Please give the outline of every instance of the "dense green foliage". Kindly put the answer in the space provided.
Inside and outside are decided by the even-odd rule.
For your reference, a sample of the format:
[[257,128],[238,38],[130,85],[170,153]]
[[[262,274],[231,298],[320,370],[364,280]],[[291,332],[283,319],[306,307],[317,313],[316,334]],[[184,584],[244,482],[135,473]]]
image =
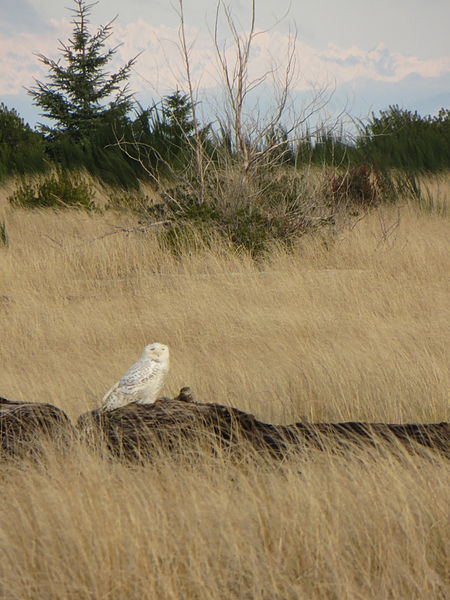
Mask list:
[[144,178],[145,173],[140,164],[125,155],[118,142],[126,135],[131,135],[130,124],[125,120],[121,123],[110,123],[106,121],[99,123],[90,137],[85,137],[75,144],[69,134],[62,134],[53,140],[47,140],[47,152],[51,161],[57,165],[67,169],[79,169],[83,168],[91,174],[107,184],[127,188],[137,188],[139,178]]
[[361,130],[357,142],[357,155],[382,167],[397,168],[420,171],[437,171],[450,168],[450,110],[441,109],[438,115],[422,117],[416,112],[412,112],[395,106],[390,106],[388,110],[380,112],[379,116],[372,115],[371,119]]
[[72,208],[82,208],[88,210],[94,209],[93,196],[93,191],[89,185],[73,176],[66,171],[59,171],[49,176],[42,178],[32,183],[23,181],[9,198],[12,205],[24,208],[57,208],[61,209]]
[[160,102],[146,109],[139,107],[136,117],[130,124],[132,135],[123,136],[122,148],[139,164],[152,174],[169,175],[183,170],[189,165],[195,152],[196,137],[195,139],[196,124],[198,134],[202,140],[206,140],[209,129],[208,125],[202,127],[194,122],[192,106],[188,95],[177,90],[171,94],[164,96]]
[[45,144],[42,136],[38,133],[32,130],[30,126],[25,123],[14,109],[9,109],[2,103],[0,106],[0,179],[15,174],[20,174],[38,172],[44,171],[48,165],[45,152]]
[[450,168],[450,111],[442,108],[436,116],[420,116],[417,112],[412,112],[395,105],[380,112],[378,116],[373,113],[366,123],[361,122],[355,139],[351,140],[343,132],[329,131],[325,127],[313,138],[306,132],[304,139],[295,146],[296,157],[295,161],[297,165],[310,164],[326,164],[336,166],[360,165],[369,164],[381,169],[395,168],[418,172],[435,172]]
[[[52,163],[68,169],[84,168],[107,183],[124,187],[136,186],[138,178],[155,177],[159,174],[169,175],[185,168],[192,158],[196,143],[192,110],[188,96],[177,90],[148,109],[139,109],[134,117],[125,116],[120,119],[105,115],[91,130],[91,134],[75,142],[69,131],[50,135],[34,130],[22,120],[15,110],[0,104],[0,178],[5,176],[43,171]],[[423,116],[391,106],[387,111],[381,111],[379,116],[372,115],[368,123],[361,127],[355,142],[350,142],[343,135],[325,131],[313,139],[306,133],[303,140],[294,144],[287,140],[277,148],[280,164],[301,166],[305,164],[330,165],[337,167],[370,164],[380,169],[398,168],[419,172],[434,172],[450,168],[450,111],[442,109],[437,116]],[[210,125],[198,127],[204,149],[212,160],[220,159],[225,150],[230,158],[238,159],[229,148],[226,131],[210,136]],[[282,136],[282,128],[276,135]]]

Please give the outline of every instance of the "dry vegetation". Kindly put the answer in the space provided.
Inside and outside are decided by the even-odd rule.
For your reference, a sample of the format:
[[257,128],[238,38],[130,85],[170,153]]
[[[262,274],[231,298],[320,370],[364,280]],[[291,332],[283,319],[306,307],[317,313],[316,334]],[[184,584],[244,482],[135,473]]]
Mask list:
[[[252,412],[261,419],[284,423],[297,420],[429,422],[450,421],[448,355],[450,312],[448,274],[448,212],[442,209],[450,194],[441,181],[436,205],[381,208],[333,235],[303,238],[291,254],[275,249],[269,259],[258,263],[219,246],[177,259],[163,252],[152,235],[140,233],[106,235],[116,225],[133,225],[133,217],[117,213],[96,214],[14,210],[1,201],[0,221],[5,220],[11,244],[0,248],[0,394],[8,398],[52,402],[74,417],[98,405],[104,392],[139,355],[145,342],[159,341],[170,345],[172,368],[165,394],[173,397],[182,385],[191,385],[198,400],[221,402]],[[0,597],[10,600],[179,599],[439,599],[449,598],[449,465],[439,458],[378,456],[374,451],[339,458],[315,453],[275,466],[256,459],[251,465],[235,465],[218,457],[174,462],[162,456],[146,467],[129,468],[94,456],[77,447],[67,457],[50,456],[46,464],[4,465],[0,517]]]

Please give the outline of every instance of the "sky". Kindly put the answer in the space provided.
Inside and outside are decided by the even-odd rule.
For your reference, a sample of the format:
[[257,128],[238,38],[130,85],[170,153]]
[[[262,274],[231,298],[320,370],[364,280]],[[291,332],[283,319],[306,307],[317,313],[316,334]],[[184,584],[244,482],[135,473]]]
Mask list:
[[[320,110],[333,114],[346,114],[349,118],[362,119],[393,104],[424,114],[435,114],[441,107],[450,108],[450,39],[448,35],[450,4],[447,0],[316,0],[256,0],[256,36],[249,64],[249,76],[252,81],[275,69],[273,78],[269,77],[252,94],[266,107],[274,97],[273,84],[281,79],[295,31],[295,73],[291,83],[293,108],[300,113],[308,108],[310,100],[321,98]],[[179,0],[100,0],[92,9],[90,19],[91,30],[117,16],[109,43],[113,46],[120,44],[114,58],[114,70],[139,53],[130,81],[130,86],[140,104],[145,106],[176,89],[188,89],[179,48]],[[46,81],[47,71],[35,55],[39,54],[58,59],[59,40],[65,42],[70,37],[73,0],[0,0],[0,101],[16,111],[33,126],[43,121],[25,88],[33,86],[35,79]],[[192,81],[204,105],[210,102],[209,113],[223,102],[223,87],[213,41],[216,0],[183,0],[186,36],[189,47]],[[252,0],[227,0],[220,11],[218,37],[231,66],[233,61],[232,35],[226,25],[223,8],[228,5],[237,29],[243,34],[249,29]]]

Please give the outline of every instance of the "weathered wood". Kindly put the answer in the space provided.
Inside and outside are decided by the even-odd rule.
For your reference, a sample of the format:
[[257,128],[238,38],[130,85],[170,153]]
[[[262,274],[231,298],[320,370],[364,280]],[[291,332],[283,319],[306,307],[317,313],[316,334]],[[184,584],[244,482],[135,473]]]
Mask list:
[[35,403],[11,401],[0,397],[0,423],[1,457],[22,457],[40,454],[43,443],[50,441],[55,444],[67,445],[74,438],[75,430],[68,416],[60,409],[53,405],[46,403]]
[[220,447],[237,451],[246,446],[281,458],[290,452],[310,448],[337,451],[358,445],[381,445],[400,446],[413,452],[427,448],[438,451],[450,457],[450,423],[426,424],[395,424],[351,422],[345,423],[298,423],[286,426],[269,424],[258,420],[252,415],[234,408],[212,403],[196,403],[188,393],[182,390],[179,396],[173,400],[162,398],[152,404],[142,405],[133,403],[109,412],[95,410],[80,416],[77,426],[83,437],[91,441],[102,440],[113,455],[132,460],[148,459],[158,451],[182,449],[192,442],[206,444],[213,448]]
[[369,445],[373,447],[382,444],[406,448],[410,451],[416,452],[425,448],[432,449],[450,457],[450,423],[445,422],[428,424],[396,424],[353,422],[344,422],[340,423],[299,423],[284,427],[287,436],[292,435],[294,440],[298,440],[303,444],[319,449],[336,448],[345,448],[351,445]]
[[[152,404],[142,405],[133,403],[112,411],[95,410],[80,416],[77,425],[78,433],[91,444],[104,443],[110,454],[133,461],[149,459],[159,452],[184,452],[189,444],[200,444],[216,451],[220,448],[236,452],[252,449],[259,453],[266,452],[275,457],[283,457],[292,451],[297,452],[309,448],[339,452],[355,446],[402,448],[415,452],[431,449],[450,458],[450,423],[420,424],[396,424],[349,422],[345,423],[297,423],[290,425],[274,425],[260,421],[250,414],[235,408],[213,403],[201,403],[194,400],[188,388],[183,388],[175,399],[161,398]],[[54,405],[43,403],[15,402],[0,397],[0,421],[1,457],[18,457],[39,454],[45,441],[61,446],[67,446],[75,435],[75,430],[66,414]]]

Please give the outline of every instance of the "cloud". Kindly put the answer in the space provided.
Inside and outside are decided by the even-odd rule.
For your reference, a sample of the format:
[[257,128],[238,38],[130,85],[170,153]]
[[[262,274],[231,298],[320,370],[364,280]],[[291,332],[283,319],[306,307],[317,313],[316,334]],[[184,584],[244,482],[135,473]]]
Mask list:
[[390,52],[383,43],[379,43],[376,47],[368,51],[364,51],[357,47],[341,48],[335,45],[329,45],[325,51],[320,52],[319,56],[322,62],[335,70],[337,79],[341,82],[346,82],[359,77],[365,77],[378,81],[397,82],[414,73],[425,77],[438,77],[450,72],[450,57],[443,57],[435,59],[422,60],[414,56],[409,56],[398,53]]
[[[293,83],[294,89],[301,90],[310,89],[312,84],[320,86],[332,83],[341,84],[360,78],[365,78],[383,82],[398,82],[412,74],[417,74],[425,78],[442,76],[450,72],[450,57],[423,60],[418,57],[391,52],[382,42],[369,51],[353,46],[347,48],[329,44],[325,50],[319,50],[298,40],[295,54],[298,76]],[[125,42],[120,49],[122,62],[142,51],[135,69],[142,79],[137,84],[139,89],[149,87],[171,89],[183,82],[183,63],[179,49],[178,29],[167,27],[155,27],[141,20],[116,28],[115,37]],[[286,34],[274,30],[260,33],[255,39],[249,67],[250,78],[258,78],[278,63],[282,67],[290,46],[290,39]],[[194,82],[200,87],[210,88],[218,83],[218,70],[217,60],[210,35],[191,28],[186,31],[191,44],[190,59]],[[225,53],[232,65],[234,48],[224,45]]]
[[45,78],[47,71],[37,58],[36,54],[42,54],[52,57],[57,57],[58,38],[64,38],[70,31],[69,22],[52,20],[48,24],[47,31],[33,33],[22,31],[13,35],[6,36],[0,33],[0,54],[3,58],[0,62],[0,94],[18,94],[26,87],[32,86],[35,79],[41,79]]
[[[299,75],[293,82],[293,91],[309,90],[313,86],[340,86],[363,80],[381,83],[398,83],[414,75],[424,79],[447,77],[450,73],[450,56],[426,60],[393,52],[381,43],[369,51],[356,46],[342,47],[331,43],[321,51],[299,40],[297,44],[295,57]],[[111,44],[121,44],[114,59],[116,67],[142,52],[136,64],[130,87],[137,92],[137,97],[164,94],[178,87],[187,89],[183,61],[179,48],[179,32],[176,27],[154,26],[143,20],[139,19],[127,24],[115,23]],[[58,38],[65,39],[70,35],[71,25],[67,19],[49,21],[46,31],[32,32],[23,30],[9,35],[0,34],[0,95],[12,95],[22,93],[24,87],[32,85],[35,78],[46,79],[46,70],[32,53],[40,53],[57,58]],[[215,88],[219,83],[218,64],[210,34],[191,27],[186,30],[190,53],[190,63],[194,85],[200,89]],[[249,68],[250,78],[256,78],[266,73],[276,63],[283,64],[289,45],[289,37],[283,32],[273,30],[261,33],[256,37]],[[226,57],[233,63],[233,47],[224,43]],[[26,15],[33,15],[30,4],[24,0],[14,1],[27,8]]]
[[42,31],[48,30],[48,24],[40,15],[33,6],[29,0],[2,0],[0,7],[0,33],[5,36],[15,36],[17,31],[25,32]]

